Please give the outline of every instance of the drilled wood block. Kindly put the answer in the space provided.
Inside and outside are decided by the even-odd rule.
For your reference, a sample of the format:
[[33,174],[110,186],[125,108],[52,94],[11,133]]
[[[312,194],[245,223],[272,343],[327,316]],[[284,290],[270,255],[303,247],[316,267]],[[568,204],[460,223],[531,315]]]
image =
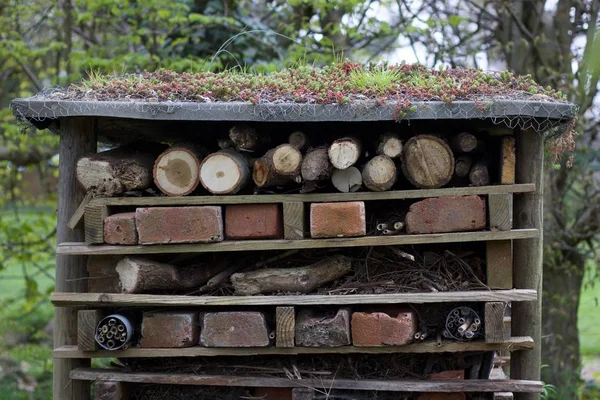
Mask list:
[[77,345],[79,350],[84,351],[94,351],[98,349],[95,339],[96,327],[103,316],[103,312],[99,310],[79,310],[77,316]]
[[107,206],[102,205],[89,204],[85,206],[84,218],[85,234],[85,242],[93,244],[96,243],[104,243],[104,219],[109,215]]
[[486,242],[486,253],[487,285],[493,289],[513,289],[513,268],[512,245],[512,240],[506,240],[502,241]]
[[295,337],[295,307],[276,307],[276,347],[294,347]]
[[498,343],[506,340],[506,331],[504,327],[504,312],[506,305],[504,302],[487,302],[485,305],[484,321],[485,325],[485,339],[487,343]]
[[284,238],[290,240],[296,240],[303,239],[305,230],[304,203],[300,202],[288,202],[283,204],[283,212],[284,234]]
[[493,230],[508,231],[512,229],[513,225],[513,194],[494,194],[488,196],[488,204],[490,223],[490,229]]

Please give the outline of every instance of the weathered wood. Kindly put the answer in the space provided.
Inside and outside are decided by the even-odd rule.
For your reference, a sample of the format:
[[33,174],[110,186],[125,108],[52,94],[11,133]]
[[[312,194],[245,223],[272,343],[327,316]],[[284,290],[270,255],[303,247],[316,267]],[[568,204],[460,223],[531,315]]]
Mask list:
[[384,155],[392,159],[400,157],[402,150],[402,143],[397,134],[389,132],[380,136],[377,143],[376,148],[376,154],[380,155]]
[[246,186],[250,180],[250,167],[247,159],[243,156],[233,150],[225,149],[209,155],[203,160],[200,166],[200,182],[205,189],[214,194],[235,194]]
[[513,267],[512,244],[512,240],[507,240],[505,241],[491,241],[486,243],[486,259],[487,285],[493,289],[513,289]]
[[241,204],[295,202],[335,202],[381,200],[412,199],[417,199],[433,197],[477,195],[485,195],[501,193],[529,193],[535,191],[535,184],[516,184],[514,185],[503,185],[475,187],[466,187],[411,190],[398,190],[379,193],[366,192],[352,193],[309,193],[305,194],[267,195],[206,196],[168,197],[130,197],[96,198],[91,200],[90,204],[99,204],[113,206],[161,206],[174,205]]
[[335,140],[329,147],[328,152],[330,161],[334,168],[342,170],[350,167],[356,164],[362,153],[362,145],[360,140],[355,137],[346,137]]
[[468,176],[471,170],[472,164],[473,163],[471,155],[462,155],[457,158],[455,164],[455,175],[458,177],[463,178]]
[[292,389],[292,400],[314,400],[315,398],[315,392],[316,391],[311,388],[296,388]]
[[450,181],[454,173],[455,166],[453,153],[445,140],[439,137],[431,135],[418,135],[409,139],[404,145],[402,155],[402,169],[405,176],[411,184],[419,188],[425,188],[429,189],[442,187]]
[[333,186],[339,191],[343,193],[355,192],[359,190],[362,186],[362,175],[358,168],[352,166],[348,168],[342,170],[338,169],[334,169],[332,173],[331,180]]
[[[79,227],[70,230],[66,224],[79,206],[85,195],[84,189],[78,184],[74,174],[78,160],[85,155],[96,151],[97,145],[96,120],[92,118],[78,117],[61,119],[61,133],[59,149],[59,165],[57,231],[56,238],[58,242],[71,241],[80,242],[84,240],[84,230]],[[89,398],[90,392],[90,385],[79,382],[72,382],[68,375],[72,369],[91,365],[88,360],[56,360],[53,365],[53,400],[77,400]],[[56,291],[65,292],[85,292],[87,288],[86,257],[56,255],[55,286]],[[78,335],[77,322],[77,309],[57,307],[55,311],[54,340],[54,347],[76,344]]]
[[391,391],[414,392],[496,392],[501,391],[524,392],[541,392],[543,387],[541,382],[537,381],[509,380],[491,380],[483,379],[443,381],[403,380],[371,380],[335,379],[297,379],[251,376],[209,375],[173,373],[160,373],[140,372],[136,373],[122,372],[117,369],[102,369],[80,368],[71,372],[72,379],[84,380],[115,381],[139,383],[224,386],[255,387],[312,387],[355,390]]
[[262,157],[254,162],[252,177],[255,184],[259,187],[263,187],[283,185],[292,182],[300,183],[301,179],[301,175],[302,155],[299,150],[289,144],[282,144],[270,150]]
[[490,230],[498,229],[502,231],[506,231],[512,229],[513,225],[513,198],[512,194],[505,193],[507,194],[498,194],[488,195],[488,206],[490,221]]
[[284,236],[285,240],[300,240],[304,238],[305,226],[304,203],[300,202],[283,202],[283,214]]
[[235,294],[241,296],[279,292],[291,292],[308,293],[325,284],[341,277],[348,273],[352,270],[350,258],[342,255],[335,255],[319,261],[311,265],[291,268],[271,268],[232,274],[231,281],[235,290]]
[[496,351],[505,350],[510,351],[531,350],[535,345],[532,339],[527,337],[512,337],[501,343],[487,343],[483,341],[463,342],[444,341],[439,347],[435,340],[414,343],[401,346],[379,346],[375,347],[363,346],[321,347],[273,347],[251,348],[208,348],[199,346],[187,348],[131,348],[126,350],[108,351],[102,350],[91,353],[81,351],[75,346],[64,346],[53,350],[53,358],[153,358],[176,357],[233,356],[278,355],[321,354],[380,354],[411,353],[418,354],[441,353],[459,353],[473,351]]
[[100,310],[79,310],[77,316],[78,331],[77,342],[77,348],[82,351],[94,351],[98,349],[98,346],[95,340],[96,328],[101,319],[102,319],[105,313]]
[[193,192],[198,187],[200,176],[200,162],[206,156],[206,152],[198,147],[190,144],[181,144],[171,147],[159,155],[156,160],[153,167],[153,180],[161,192],[169,196],[184,196]]
[[128,400],[130,399],[128,386],[124,383],[115,381],[97,381],[95,384],[95,400]]
[[88,257],[87,263],[88,283],[88,292],[93,293],[120,293],[121,289],[119,280],[119,276],[116,270],[117,263],[121,260],[122,256],[101,256],[97,257]]
[[326,147],[319,147],[309,150],[304,156],[301,167],[301,174],[303,182],[303,192],[307,193],[315,189],[319,182],[327,181],[330,178],[333,171],[333,167],[329,160]]
[[506,304],[502,302],[487,302],[485,305],[484,319],[485,327],[485,339],[487,343],[493,343],[504,342],[506,339],[506,332],[503,321]]
[[521,229],[517,230],[490,232],[486,231],[424,234],[409,235],[372,236],[349,238],[334,238],[291,240],[259,240],[227,241],[212,243],[188,244],[134,245],[127,246],[113,245],[88,245],[84,243],[60,243],[56,249],[57,254],[86,255],[118,255],[141,254],[186,253],[220,252],[229,251],[285,250],[292,249],[379,246],[442,243],[451,243],[521,239],[536,237],[540,233],[535,229]]
[[364,184],[369,190],[379,192],[388,191],[396,183],[397,177],[397,169],[395,164],[392,159],[384,155],[378,155],[367,162],[363,168],[362,173],[362,179]]
[[472,185],[477,186],[485,186],[490,184],[490,178],[488,168],[487,161],[483,160],[480,160],[473,165],[469,174],[469,179]]
[[514,396],[512,392],[497,392],[493,394],[493,400],[513,400],[514,398]]
[[84,198],[75,212],[69,220],[67,225],[70,229],[74,229],[78,227],[84,216],[85,207],[93,197],[92,193],[86,193]]
[[85,240],[86,243],[104,243],[104,220],[109,214],[108,207],[100,204],[89,204],[84,207],[84,218]]
[[515,142],[515,138],[510,136],[502,137],[501,155],[500,176],[500,180],[501,184],[514,184],[515,182],[516,161]]
[[294,147],[301,151],[307,148],[309,144],[309,139],[307,135],[303,132],[299,131],[295,131],[290,134],[288,138],[288,143],[289,143]]
[[[535,228],[541,231],[543,227],[543,175],[544,137],[533,130],[526,130],[518,133],[516,140],[516,182],[536,183],[536,192],[520,196],[515,199],[514,213],[515,217],[515,228]],[[512,304],[512,333],[518,335],[527,335],[533,337],[537,344],[541,342],[541,308],[542,278],[542,257],[543,245],[541,236],[526,240],[513,242],[514,264],[519,267],[513,270],[514,288],[533,289],[539,292],[538,300],[527,305],[519,304]],[[539,379],[541,366],[541,346],[529,352],[515,353],[511,358],[510,372],[512,377],[520,377],[530,379]],[[516,395],[515,400],[538,400],[540,396],[534,395]]]
[[457,152],[469,152],[474,151],[477,147],[478,142],[476,136],[468,132],[462,132],[452,137],[451,143],[452,145],[452,149]]
[[362,295],[292,295],[270,296],[193,296],[173,295],[76,293],[55,292],[51,294],[51,301],[58,306],[92,306],[97,307],[132,306],[185,306],[216,306],[275,305],[279,306],[296,305],[325,305],[380,304],[405,304],[409,303],[418,304],[449,302],[483,302],[498,301],[529,302],[537,300],[537,293],[533,290],[509,290],[487,291],[446,292],[384,294],[374,295],[370,294]]
[[276,307],[276,347],[293,348],[295,344],[295,307]]

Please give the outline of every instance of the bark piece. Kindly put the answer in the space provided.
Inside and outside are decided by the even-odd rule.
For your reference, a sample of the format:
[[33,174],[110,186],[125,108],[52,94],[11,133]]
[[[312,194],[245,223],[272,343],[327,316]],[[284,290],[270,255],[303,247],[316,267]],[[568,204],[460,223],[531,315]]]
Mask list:
[[305,149],[308,146],[309,142],[308,137],[304,132],[298,131],[294,131],[296,132],[291,133],[288,138],[288,142],[294,147],[301,151]]
[[200,163],[206,154],[203,150],[195,146],[188,144],[183,144],[171,147],[159,155],[154,163],[153,174],[154,182],[161,192],[169,196],[183,196],[192,193],[197,187],[199,183],[200,171]]
[[452,137],[452,147],[455,151],[460,152],[464,152],[464,153],[473,151],[477,148],[478,144],[478,140],[477,140],[476,136],[468,132],[462,132]]
[[158,145],[126,145],[104,152],[88,155],[78,160],[76,170],[77,180],[86,191],[91,192],[95,195],[114,196],[133,190],[143,190],[149,188],[153,182],[152,171],[155,158],[165,147]]
[[273,149],[269,150],[266,154],[254,163],[253,172],[253,180],[258,187],[264,187],[282,185],[292,182],[300,183],[301,179],[300,173],[302,162],[302,155],[298,149],[289,144],[282,144]]
[[403,147],[402,158],[402,169],[405,176],[412,184],[419,188],[438,188],[447,184],[450,180],[454,172],[454,157],[450,148],[444,139],[431,135],[417,135],[408,140]]
[[355,137],[345,137],[336,140],[329,146],[328,153],[329,158],[333,166],[338,169],[345,169],[350,167],[358,161],[362,152],[362,146],[360,140]]
[[[333,171],[333,167],[329,159],[326,147],[317,147],[319,148],[312,149],[307,152],[303,159],[301,167],[301,174],[305,188],[304,192],[308,192],[314,190],[318,182],[327,181],[331,176]],[[310,189],[305,189],[310,186]]]
[[248,160],[240,154],[230,149],[225,149],[208,155],[202,162],[200,166],[200,182],[205,189],[214,194],[234,194],[238,192],[246,186],[250,179],[250,168]]
[[378,155],[370,160],[363,168],[362,177],[364,184],[369,190],[381,192],[389,190],[395,184],[397,177],[397,169],[395,164],[390,157],[383,155]]
[[296,327],[296,342],[297,346],[312,347],[337,347],[351,344],[350,331],[350,311],[347,307],[338,310],[335,314],[323,314],[310,309],[306,309],[302,310],[298,313]]
[[358,191],[362,185],[362,175],[360,171],[355,167],[351,167],[342,170],[338,169],[334,169],[332,173],[331,180],[334,187],[339,191],[345,193]]
[[469,178],[472,185],[477,186],[484,186],[489,185],[490,181],[489,173],[488,169],[487,162],[482,160],[473,165],[469,175]]
[[235,295],[252,295],[264,293],[280,292],[291,292],[308,293],[325,284],[337,279],[351,271],[351,259],[345,256],[337,255],[325,259],[308,266],[289,268],[272,268],[242,273],[236,273],[231,276],[231,281],[235,289]]
[[473,162],[471,156],[467,155],[462,155],[457,158],[455,164],[455,173],[457,177],[463,178],[468,176],[471,170],[472,164]]
[[376,149],[376,154],[380,155],[384,155],[392,159],[400,157],[402,150],[402,143],[397,134],[388,132],[379,137]]

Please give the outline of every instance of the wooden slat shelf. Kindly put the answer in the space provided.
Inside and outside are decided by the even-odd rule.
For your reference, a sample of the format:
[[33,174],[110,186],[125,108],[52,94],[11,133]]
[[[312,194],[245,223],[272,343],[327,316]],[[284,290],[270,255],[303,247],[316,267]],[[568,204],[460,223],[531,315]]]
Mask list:
[[441,346],[437,345],[435,341],[431,341],[400,346],[363,347],[352,346],[330,347],[293,347],[237,348],[210,348],[200,347],[178,348],[134,348],[118,351],[107,351],[103,350],[90,352],[81,351],[75,346],[63,346],[54,350],[53,358],[144,358],[177,357],[224,356],[286,355],[313,354],[351,354],[355,353],[370,354],[405,353],[430,353],[482,351],[493,351],[506,350],[511,351],[530,350],[534,348],[534,343],[532,337],[513,337],[502,343],[486,343],[482,341],[466,342],[443,342]]
[[519,229],[507,231],[487,231],[409,235],[383,236],[371,236],[352,238],[313,239],[293,240],[261,240],[227,241],[212,243],[149,245],[91,245],[84,243],[62,243],[57,246],[56,254],[63,255],[117,255],[140,254],[191,253],[238,251],[279,250],[322,248],[331,248],[360,247],[438,243],[448,243],[526,239],[537,238],[539,233],[538,229]]
[[172,295],[124,294],[102,293],[76,293],[56,292],[51,294],[51,300],[55,306],[104,306],[108,307],[117,306],[184,306],[258,306],[269,305],[273,306],[292,305],[325,305],[392,304],[416,304],[450,302],[492,302],[497,301],[506,302],[533,301],[537,300],[537,291],[529,289],[503,290],[422,293],[375,294],[349,295],[294,295],[272,296],[194,296]]
[[101,381],[114,381],[138,383],[221,386],[252,387],[305,387],[333,389],[414,392],[519,392],[540,393],[543,388],[542,383],[538,381],[512,380],[463,380],[441,381],[403,380],[366,380],[313,378],[301,379],[293,379],[273,377],[217,375],[201,375],[174,373],[128,372],[122,372],[118,370],[85,368],[78,368],[71,371],[70,378],[76,380]]
[[386,200],[417,199],[433,197],[500,194],[507,193],[528,193],[535,192],[535,184],[511,184],[490,186],[408,190],[400,190],[381,192],[328,193],[287,194],[261,195],[199,196],[167,197],[130,197],[98,198],[94,199],[89,203],[93,205],[124,206],[164,206],[189,205],[261,203],[306,202],[329,202]]

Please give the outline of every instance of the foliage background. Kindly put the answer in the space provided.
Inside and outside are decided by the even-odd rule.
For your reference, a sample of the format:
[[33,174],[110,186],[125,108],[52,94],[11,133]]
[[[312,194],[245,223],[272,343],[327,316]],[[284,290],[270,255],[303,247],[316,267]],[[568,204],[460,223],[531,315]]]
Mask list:
[[[596,100],[600,70],[599,2],[591,0],[300,0],[278,1],[252,0],[56,0],[3,0],[0,9],[0,399],[48,399],[51,382],[51,309],[47,297],[53,286],[57,156],[57,137],[46,131],[38,131],[18,125],[7,108],[12,98],[29,96],[45,88],[78,81],[88,73],[123,73],[168,68],[177,71],[221,70],[240,66],[262,73],[288,66],[309,64],[322,65],[347,57],[355,61],[416,60],[430,67],[467,66],[512,70],[520,74],[530,74],[539,82],[561,90],[580,107],[577,146],[571,169],[565,168],[565,160],[549,166],[546,181],[545,219],[544,338],[544,378],[558,388],[553,398],[572,399],[594,392],[580,379],[581,353],[592,370],[585,375],[593,379],[600,355],[597,321],[596,251],[600,224],[599,167],[600,112]],[[578,314],[582,337],[578,333]]]

